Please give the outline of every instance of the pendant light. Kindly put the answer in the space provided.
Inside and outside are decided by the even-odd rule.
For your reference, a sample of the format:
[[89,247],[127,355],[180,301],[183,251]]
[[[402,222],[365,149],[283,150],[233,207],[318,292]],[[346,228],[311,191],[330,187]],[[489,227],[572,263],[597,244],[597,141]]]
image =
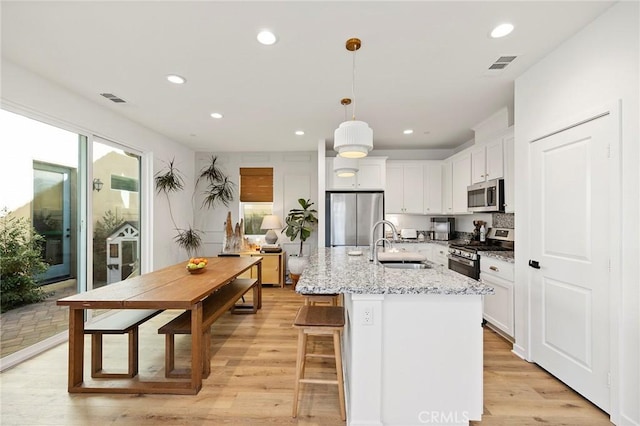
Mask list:
[[373,132],[366,122],[355,120],[355,58],[356,52],[361,46],[361,40],[357,38],[352,38],[346,41],[346,50],[353,52],[352,94],[354,104],[352,120],[341,123],[334,133],[334,150],[338,152],[338,156],[348,158],[361,158],[367,156],[368,152],[373,149]]
[[[333,162],[333,170],[336,176],[344,178],[353,177],[359,170],[358,166],[358,162],[357,158],[351,158],[336,156]],[[347,106],[351,104],[351,98],[341,98],[341,103],[344,107],[345,117],[345,121],[347,121]]]

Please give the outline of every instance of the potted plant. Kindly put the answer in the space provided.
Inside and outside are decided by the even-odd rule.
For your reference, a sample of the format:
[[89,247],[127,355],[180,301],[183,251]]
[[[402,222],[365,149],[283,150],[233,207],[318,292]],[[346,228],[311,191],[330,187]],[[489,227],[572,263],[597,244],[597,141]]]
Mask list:
[[293,242],[297,237],[300,242],[300,248],[297,257],[289,257],[289,269],[291,274],[300,275],[308,263],[308,258],[303,256],[303,244],[311,235],[318,220],[316,216],[317,210],[310,208],[314,203],[301,198],[298,202],[302,208],[300,209],[291,209],[288,214],[285,220],[286,224],[282,231]]

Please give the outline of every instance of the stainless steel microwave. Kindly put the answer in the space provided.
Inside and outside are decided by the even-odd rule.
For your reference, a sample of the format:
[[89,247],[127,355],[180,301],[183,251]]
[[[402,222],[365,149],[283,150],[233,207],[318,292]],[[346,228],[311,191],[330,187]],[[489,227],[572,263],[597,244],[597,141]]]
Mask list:
[[504,179],[494,179],[488,181],[468,186],[467,195],[468,211],[473,212],[504,212]]

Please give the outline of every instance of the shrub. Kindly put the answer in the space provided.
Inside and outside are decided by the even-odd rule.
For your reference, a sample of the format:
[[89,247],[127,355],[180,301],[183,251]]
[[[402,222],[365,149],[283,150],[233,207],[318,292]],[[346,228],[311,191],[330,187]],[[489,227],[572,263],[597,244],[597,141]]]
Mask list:
[[1,304],[0,311],[4,312],[17,307],[42,301],[46,295],[37,285],[37,275],[41,274],[47,270],[48,265],[41,260],[41,244],[45,239],[35,231],[28,219],[23,217],[17,218],[5,208],[0,213],[0,292]]

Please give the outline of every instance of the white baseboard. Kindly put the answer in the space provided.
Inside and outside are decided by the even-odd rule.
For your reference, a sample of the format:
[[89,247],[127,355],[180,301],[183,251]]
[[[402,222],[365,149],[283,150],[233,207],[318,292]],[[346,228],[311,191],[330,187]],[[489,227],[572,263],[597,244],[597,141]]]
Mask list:
[[0,359],[0,373],[15,366],[52,348],[68,341],[68,331],[64,331],[56,335],[52,336],[37,343],[12,354],[6,356]]
[[517,356],[526,361],[527,361],[524,348],[516,344],[514,344],[511,352],[513,353]]

